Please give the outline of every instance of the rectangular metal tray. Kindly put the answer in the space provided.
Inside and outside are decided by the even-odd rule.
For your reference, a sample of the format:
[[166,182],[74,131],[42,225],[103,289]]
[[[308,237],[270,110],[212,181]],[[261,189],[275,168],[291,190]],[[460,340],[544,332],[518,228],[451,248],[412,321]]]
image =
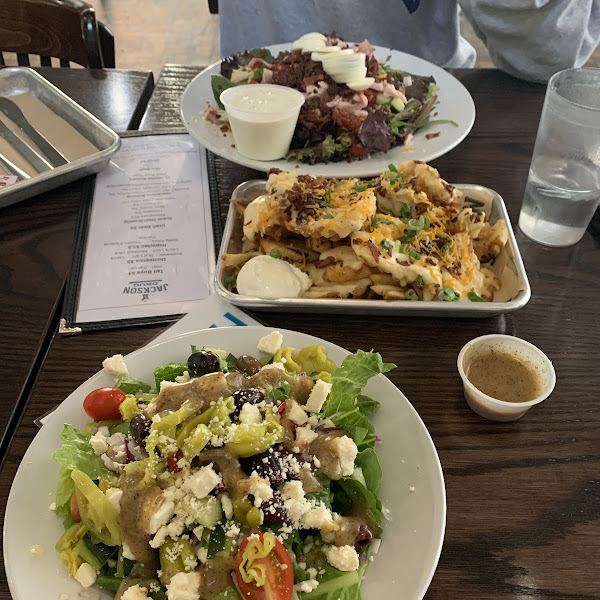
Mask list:
[[[106,166],[120,145],[120,139],[118,135],[31,68],[21,67],[0,69],[0,96],[8,98],[17,98],[21,95],[30,96],[43,104],[65,123],[64,131],[69,131],[73,136],[73,129],[90,144],[90,151],[61,166],[31,176],[29,180],[20,180],[8,187],[0,189],[0,208],[60,186],[77,179],[100,171]],[[51,136],[40,127],[36,127],[34,121],[40,117],[21,107],[26,118],[63,154],[67,154],[66,143],[58,130],[50,131]],[[16,134],[30,145],[30,140],[20,131]],[[9,121],[3,117],[4,123]]]
[[[393,301],[366,299],[320,299],[286,298],[269,300],[239,295],[228,290],[223,284],[223,261],[219,258],[215,274],[215,289],[222,298],[238,306],[255,310],[276,310],[288,312],[309,312],[349,314],[381,314],[413,316],[460,317],[489,317],[518,310],[527,304],[531,296],[531,289],[503,199],[497,192],[482,186],[471,184],[453,184],[468,197],[491,205],[489,220],[493,224],[499,219],[505,219],[510,239],[498,260],[503,259],[514,276],[510,283],[521,290],[510,300],[499,302],[451,302],[431,301],[427,302]],[[230,205],[219,255],[240,251],[243,222],[242,218],[234,208]],[[253,180],[241,184],[234,190],[233,198],[242,197],[253,199],[265,193],[265,180]]]

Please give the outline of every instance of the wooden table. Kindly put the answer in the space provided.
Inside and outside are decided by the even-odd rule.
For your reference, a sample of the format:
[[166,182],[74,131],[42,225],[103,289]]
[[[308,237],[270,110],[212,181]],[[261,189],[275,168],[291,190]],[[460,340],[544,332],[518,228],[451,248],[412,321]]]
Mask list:
[[[0,334],[2,358],[0,362],[0,380],[3,388],[0,415],[0,433],[2,437],[11,419],[12,407],[17,407],[16,418],[29,394],[56,326],[57,307],[60,303],[62,287],[70,264],[72,239],[80,204],[81,182],[71,184],[0,210]],[[118,131],[137,128],[152,91],[154,80],[151,72],[120,71],[102,71],[44,67],[35,69],[41,74],[110,127]],[[4,454],[6,439],[0,442],[0,457]]]
[[[517,238],[531,282],[533,299],[518,313],[483,320],[302,315],[269,312],[256,314],[270,325],[318,335],[351,350],[375,348],[398,366],[389,376],[413,403],[429,430],[436,445],[445,474],[448,510],[446,537],[440,561],[426,600],[522,600],[526,599],[583,600],[598,598],[598,566],[600,559],[600,449],[597,433],[600,422],[596,398],[600,383],[598,361],[600,274],[600,242],[589,231],[578,245],[564,249],[550,249],[532,243],[517,230]],[[516,224],[544,94],[544,87],[521,82],[494,70],[455,72],[476,100],[477,118],[472,132],[460,146],[433,163],[445,179],[455,182],[475,182],[496,189],[505,199],[512,222]],[[479,418],[465,404],[455,362],[460,348],[472,337],[497,332],[521,336],[544,350],[554,363],[559,378],[553,396],[515,423],[499,424]],[[1,473],[0,496],[4,504],[20,459],[36,432],[33,420],[51,408],[98,369],[103,358],[115,352],[126,353],[140,347],[165,328],[158,326],[53,339]],[[176,130],[180,125],[175,108],[181,91],[199,68],[165,67],[141,127]],[[218,164],[220,200],[225,205],[234,186],[257,173],[219,160]],[[4,578],[0,582],[0,600],[10,597]]]

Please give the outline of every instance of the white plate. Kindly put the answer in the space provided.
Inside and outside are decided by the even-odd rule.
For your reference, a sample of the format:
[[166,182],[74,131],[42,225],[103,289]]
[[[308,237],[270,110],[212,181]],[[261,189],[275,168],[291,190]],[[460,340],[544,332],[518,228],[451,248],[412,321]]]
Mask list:
[[[384,473],[380,491],[381,502],[389,511],[389,521],[383,523],[384,530],[381,548],[368,570],[363,586],[365,600],[384,598],[421,599],[425,593],[435,570],[442,546],[446,509],[443,475],[435,448],[425,426],[405,396],[384,376],[380,375],[369,382],[365,392],[382,403],[374,418],[377,434],[382,440],[377,449]],[[63,531],[62,521],[48,509],[54,498],[59,469],[51,456],[59,446],[59,435],[65,422],[81,428],[89,421],[82,408],[83,398],[93,389],[114,384],[114,379],[102,371],[85,382],[60,405],[36,436],[23,459],[12,486],[7,505],[4,526],[4,562],[13,600],[30,600],[34,598],[59,598],[63,592],[75,600],[82,587],[69,576],[53,547]],[[235,354],[257,354],[256,342],[270,330],[250,326],[212,329],[181,335],[151,347],[140,349],[125,358],[132,377],[149,382],[153,381],[153,368],[170,361],[183,362],[189,356],[191,344],[223,348]],[[339,364],[348,353],[344,349],[309,335],[283,330],[284,344],[298,348],[317,343],[324,345],[330,357]],[[31,557],[28,549],[35,544],[42,545],[47,551],[41,558]]]
[[[438,96],[439,102],[433,112],[438,114],[433,119],[449,119],[458,123],[458,127],[448,124],[434,126],[425,131],[417,132],[408,146],[414,149],[406,151],[402,146],[396,147],[385,153],[377,153],[365,159],[350,162],[307,164],[283,160],[269,161],[257,161],[242,156],[232,145],[233,139],[230,133],[224,135],[216,125],[203,118],[202,112],[209,104],[216,106],[211,86],[211,75],[220,73],[220,62],[213,64],[194,78],[185,91],[181,100],[181,114],[183,122],[190,133],[198,142],[209,150],[233,162],[265,172],[275,167],[285,171],[298,167],[297,172],[332,177],[360,177],[377,175],[386,170],[391,162],[397,163],[407,160],[430,161],[450,151],[464,139],[472,128],[475,117],[475,108],[473,100],[466,88],[454,77],[442,68],[420,58],[401,52],[376,46],[373,51],[381,61],[391,54],[390,64],[392,68],[404,70],[417,75],[434,77],[439,88]],[[275,57],[281,50],[290,50],[290,44],[281,44],[267,47]],[[424,134],[438,132],[441,136],[427,140]]]

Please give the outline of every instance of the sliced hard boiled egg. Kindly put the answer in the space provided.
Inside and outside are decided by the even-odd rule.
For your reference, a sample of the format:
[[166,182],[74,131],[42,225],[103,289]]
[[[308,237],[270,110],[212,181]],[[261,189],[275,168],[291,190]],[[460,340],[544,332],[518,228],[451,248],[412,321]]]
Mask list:
[[292,50],[300,50],[303,52],[310,52],[317,51],[321,49],[326,47],[324,41],[318,38],[308,38],[306,39],[301,39],[294,42],[292,46]]
[[341,74],[337,75],[330,75],[333,80],[337,83],[345,83],[349,81],[356,81],[362,79],[366,77],[367,69],[366,67],[355,67],[348,70]]
[[326,41],[326,36],[321,33],[317,32],[310,32],[301,36],[299,39],[303,39],[314,38],[321,39],[322,41]]
[[325,47],[311,53],[311,60],[315,62],[321,62],[325,57],[329,56],[333,53],[338,52],[342,49],[336,46],[325,46]]
[[[339,58],[343,56],[348,56],[352,55],[357,54],[353,49],[347,48],[345,49],[341,49],[337,52],[333,53],[326,57],[326,60],[330,60]],[[330,47],[325,46],[329,49]]]
[[371,87],[375,80],[373,77],[365,77],[361,79],[349,82],[348,81],[346,85],[351,89],[355,91],[363,91]]

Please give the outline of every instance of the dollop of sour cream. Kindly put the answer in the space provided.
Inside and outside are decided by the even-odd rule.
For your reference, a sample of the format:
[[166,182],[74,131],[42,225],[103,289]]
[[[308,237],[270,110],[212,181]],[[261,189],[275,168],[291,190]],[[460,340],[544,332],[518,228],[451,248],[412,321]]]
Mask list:
[[260,255],[253,258],[243,265],[237,277],[237,290],[239,294],[267,299],[272,299],[290,297],[298,297],[312,285],[311,279],[298,268],[282,260],[266,255]]

